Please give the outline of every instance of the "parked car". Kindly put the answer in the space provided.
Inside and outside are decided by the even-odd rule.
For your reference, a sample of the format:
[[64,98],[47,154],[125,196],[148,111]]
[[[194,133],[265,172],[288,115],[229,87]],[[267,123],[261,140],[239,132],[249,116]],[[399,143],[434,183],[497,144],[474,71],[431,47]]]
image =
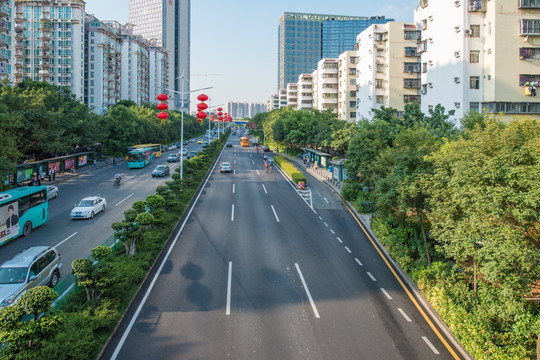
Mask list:
[[52,287],[56,286],[60,278],[60,272],[62,265],[60,254],[56,248],[45,246],[37,246],[28,248],[13,257],[9,260],[0,265],[0,307],[12,306],[24,292],[33,287],[50,285],[48,286]]
[[47,189],[47,196],[48,200],[55,198],[59,196],[59,191],[58,187],[57,187],[53,185],[49,185]]
[[91,196],[82,199],[71,211],[70,215],[72,219],[92,218],[98,213],[106,210],[106,199],[101,197],[95,196]]
[[182,156],[186,156],[188,154],[188,150],[185,148],[183,148],[181,154]]
[[203,144],[204,141],[202,139],[198,139],[197,144]]
[[220,170],[221,173],[230,172],[232,172],[232,168],[230,163],[228,162],[222,162]]
[[205,148],[209,146],[209,144],[206,140],[205,142],[204,140],[203,145],[202,147]]
[[187,159],[189,159],[195,157],[197,154],[198,153],[194,151],[190,151],[187,155]]
[[168,150],[173,150],[177,149],[177,148],[176,144],[173,144],[168,146]]
[[177,153],[171,153],[167,158],[167,162],[178,162],[180,159],[180,155]]
[[191,142],[195,142],[195,140],[196,139],[192,138],[188,141]]
[[170,170],[168,166],[166,165],[158,165],[152,172],[152,177],[163,177],[170,174]]
[[232,143],[230,142],[229,141],[226,145],[226,147],[233,147]]
[[271,149],[267,146],[264,146],[263,149],[264,152],[269,152],[270,150]]
[[184,140],[183,143],[183,145],[188,145],[189,141],[188,143],[188,140]]

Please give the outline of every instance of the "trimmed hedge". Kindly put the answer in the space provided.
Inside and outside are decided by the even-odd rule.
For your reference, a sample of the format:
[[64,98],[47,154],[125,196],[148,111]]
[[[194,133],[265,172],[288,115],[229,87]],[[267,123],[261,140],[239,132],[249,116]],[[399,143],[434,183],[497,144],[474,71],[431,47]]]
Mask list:
[[293,182],[297,183],[301,181],[306,182],[306,178],[304,174],[297,169],[293,164],[279,155],[275,155],[273,159],[279,165],[282,170],[290,176],[293,181]]

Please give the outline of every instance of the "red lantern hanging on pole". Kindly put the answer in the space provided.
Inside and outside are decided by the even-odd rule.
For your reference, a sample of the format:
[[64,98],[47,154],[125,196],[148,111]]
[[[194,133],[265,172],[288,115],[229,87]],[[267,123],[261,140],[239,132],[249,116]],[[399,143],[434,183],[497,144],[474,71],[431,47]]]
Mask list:
[[164,102],[168,100],[168,96],[165,94],[160,94],[156,96],[156,99],[161,102],[156,105],[156,108],[161,111],[157,114],[157,116],[162,122],[163,127],[165,124],[164,120],[168,118],[168,114],[163,111],[168,109],[168,104]]
[[206,101],[208,100],[208,96],[204,94],[199,94],[201,95],[198,95],[197,99],[202,102]]
[[207,109],[208,107],[208,105],[206,103],[202,102],[197,105],[197,109],[200,111],[203,111]]
[[207,116],[207,114],[205,112],[199,111],[196,115],[198,119],[198,121],[202,123],[202,122]]

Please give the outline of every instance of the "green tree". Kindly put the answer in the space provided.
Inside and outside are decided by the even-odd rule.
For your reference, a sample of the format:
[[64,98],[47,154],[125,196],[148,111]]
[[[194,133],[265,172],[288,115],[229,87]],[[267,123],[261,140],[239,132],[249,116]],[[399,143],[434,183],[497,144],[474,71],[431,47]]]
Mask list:
[[[62,317],[60,313],[51,311],[51,305],[53,301],[57,296],[56,292],[49,287],[42,286],[28,289],[13,306],[0,308],[0,341],[3,345],[0,350],[0,356],[4,359],[33,359],[37,358],[38,351],[42,346],[44,341],[53,337],[61,327],[62,321]],[[24,319],[28,315],[32,315],[32,319]]]
[[92,259],[96,260],[94,264],[89,258],[83,258],[77,259],[72,262],[72,273],[76,276],[78,285],[85,289],[88,301],[96,300],[100,299],[102,295],[106,293],[116,281],[113,273],[111,267],[103,263],[103,259],[111,254],[111,248],[104,246],[99,246],[91,250]]
[[509,302],[522,301],[522,295],[528,293],[532,284],[540,278],[538,263],[540,256],[540,224],[538,217],[540,206],[540,126],[538,121],[530,120],[513,120],[507,124],[494,120],[487,120],[485,128],[479,127],[467,131],[464,137],[456,141],[447,141],[440,150],[428,158],[434,167],[434,175],[425,183],[430,196],[428,217],[432,224],[432,233],[447,255],[467,270],[471,269],[473,289],[477,292],[479,274],[488,283],[501,290],[499,295]]

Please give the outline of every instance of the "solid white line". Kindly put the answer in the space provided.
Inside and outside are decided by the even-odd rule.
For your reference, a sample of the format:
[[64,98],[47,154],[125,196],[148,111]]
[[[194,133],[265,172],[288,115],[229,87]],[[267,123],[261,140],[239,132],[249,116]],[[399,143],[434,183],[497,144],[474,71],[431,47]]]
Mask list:
[[392,298],[388,292],[383,288],[380,288],[381,290],[384,294],[389,300],[392,300]]
[[359,266],[363,266],[363,265],[358,258],[355,258],[355,260],[358,264]]
[[61,242],[54,246],[56,248],[74,236],[79,232],[75,232],[69,236],[65,239],[61,241]]
[[235,192],[235,184],[233,184],[232,191],[233,195]]
[[272,204],[271,207],[277,222],[281,222],[280,221],[274,208]]
[[367,272],[367,275],[374,281],[376,281],[375,277],[369,272]]
[[232,204],[231,220],[232,221],[234,221],[234,204]]
[[324,224],[326,227],[330,227],[329,226],[325,221]]
[[340,243],[344,243],[343,242],[338,236],[337,239]]
[[412,321],[407,315],[401,308],[397,308],[397,309],[402,315],[406,320],[408,322],[412,322]]
[[345,248],[346,249],[348,253],[352,253],[352,252],[346,245]]
[[[118,344],[114,352],[111,357],[111,360],[116,360],[116,359],[124,344],[139,315],[155,284],[163,268],[168,261],[169,257],[175,246],[192,212],[202,193],[202,191],[198,193],[198,194],[182,224],[170,247],[165,256],[151,282],[144,296],[136,310]],[[210,178],[209,176],[203,185],[203,189],[205,187]],[[211,171],[214,171],[217,161],[213,168]],[[219,156],[221,156],[224,150],[222,150]]]
[[322,221],[323,219],[320,215],[318,218]]
[[264,184],[262,184],[263,189],[266,195],[267,194],[268,194]]
[[311,295],[303,276],[298,264],[296,262],[295,265],[296,268],[302,283],[305,291],[307,295],[313,310],[316,318],[320,318],[320,316]]
[[256,169],[257,174],[260,175],[259,171]]
[[440,354],[439,352],[427,338],[428,337],[422,336],[422,338],[434,353],[438,355]]
[[231,290],[232,270],[232,262],[229,262],[228,274],[227,291],[226,310],[226,315],[230,315],[231,294]]
[[323,199],[327,202],[325,203],[329,203],[329,202],[326,197],[323,197]]
[[129,198],[135,194],[133,193],[132,193],[125,198],[116,204],[115,203],[115,207],[119,205],[125,201]]
[[334,234],[336,233],[332,230],[334,229],[330,229],[330,231],[333,235]]

